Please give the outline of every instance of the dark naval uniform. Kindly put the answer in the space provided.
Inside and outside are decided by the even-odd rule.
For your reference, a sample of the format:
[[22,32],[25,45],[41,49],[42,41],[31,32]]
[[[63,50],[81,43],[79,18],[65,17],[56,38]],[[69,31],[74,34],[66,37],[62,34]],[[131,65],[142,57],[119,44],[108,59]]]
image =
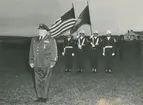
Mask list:
[[109,40],[106,36],[104,40],[103,52],[105,55],[105,66],[106,72],[110,72],[108,71],[112,70],[112,66],[111,66],[113,55],[111,54],[115,54],[115,44],[116,40],[112,37],[111,36]]
[[90,38],[91,45],[90,46],[91,50],[90,53],[91,51],[90,58],[90,62],[93,73],[94,71],[95,73],[98,67],[98,59],[100,55],[99,56],[100,49],[100,44],[99,46],[100,42],[100,41],[99,37],[95,36],[97,37],[93,36],[91,37]]
[[121,35],[119,41],[118,40],[119,47],[118,45],[119,49],[119,55],[121,61],[124,57],[124,50],[125,42],[124,37],[125,36]]
[[32,63],[34,63],[35,82],[36,87],[37,97],[40,98],[46,99],[48,98],[48,94],[50,83],[50,82],[52,75],[52,70],[51,65],[55,66],[57,59],[57,47],[55,39],[49,36],[45,36],[43,39],[39,39],[39,37],[36,37],[32,38],[31,43],[29,57],[29,64]]
[[139,38],[135,40],[136,52],[136,57],[139,58],[141,57],[141,44],[142,46],[141,42],[142,42],[139,37],[139,36],[136,37]]
[[68,38],[64,40],[64,51],[65,61],[66,71],[71,71],[73,63],[74,49],[74,42],[72,38],[68,39]]
[[86,41],[85,37],[81,38],[80,36],[76,41],[76,49],[77,47],[76,51],[77,63],[78,71],[83,71],[84,67],[84,53],[85,39]]

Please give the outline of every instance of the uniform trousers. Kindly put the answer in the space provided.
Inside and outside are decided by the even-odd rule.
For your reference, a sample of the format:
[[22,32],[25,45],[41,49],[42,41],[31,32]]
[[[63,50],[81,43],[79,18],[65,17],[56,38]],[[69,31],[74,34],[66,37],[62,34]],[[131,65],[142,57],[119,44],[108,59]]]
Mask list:
[[91,48],[90,61],[91,68],[96,69],[98,68],[98,60],[99,54],[99,50],[94,48]]
[[112,69],[112,65],[113,55],[112,57],[113,49],[111,48],[106,48],[105,51],[105,69],[107,70]]
[[119,55],[121,61],[123,58],[124,50],[121,46],[119,49]]
[[39,98],[40,97],[44,98],[48,98],[49,89],[50,85],[50,83],[52,76],[52,71],[50,67],[51,66],[47,67],[39,68],[34,68],[35,78],[35,82],[37,97]]
[[83,50],[79,49],[78,49],[76,54],[77,60],[77,65],[78,69],[82,69],[83,71],[84,67],[84,54]]
[[66,52],[65,57],[65,63],[66,69],[72,69],[73,61],[72,52]]
[[110,54],[105,54],[105,69],[107,70],[112,69],[112,60],[113,58],[112,53]]

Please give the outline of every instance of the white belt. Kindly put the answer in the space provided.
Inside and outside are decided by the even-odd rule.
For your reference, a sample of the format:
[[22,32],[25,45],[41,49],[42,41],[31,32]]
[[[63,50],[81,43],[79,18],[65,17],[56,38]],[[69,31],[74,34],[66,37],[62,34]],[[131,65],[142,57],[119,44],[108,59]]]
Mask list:
[[106,46],[103,48],[113,48],[113,46]]
[[74,48],[71,46],[67,46],[64,48]]

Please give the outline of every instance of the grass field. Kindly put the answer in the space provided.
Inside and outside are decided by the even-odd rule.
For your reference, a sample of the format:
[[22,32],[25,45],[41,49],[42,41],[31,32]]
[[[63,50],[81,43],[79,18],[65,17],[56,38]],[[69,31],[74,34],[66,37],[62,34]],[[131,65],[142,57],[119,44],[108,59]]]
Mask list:
[[140,58],[133,57],[133,53],[129,51],[126,51],[126,58],[122,61],[120,61],[115,58],[114,61],[114,70],[112,74],[108,74],[104,73],[102,58],[100,61],[100,70],[97,74],[92,73],[88,65],[89,64],[85,65],[86,69],[83,73],[77,73],[76,68],[70,73],[65,73],[64,70],[63,57],[59,58],[59,60],[53,72],[53,77],[51,82],[52,82],[49,94],[50,98],[47,104],[37,104],[32,102],[37,98],[34,90],[33,77],[33,71],[27,65],[27,59],[26,57],[28,53],[24,50],[8,50],[4,49],[6,50],[1,51],[0,70],[0,105],[143,105],[143,79],[142,62]]

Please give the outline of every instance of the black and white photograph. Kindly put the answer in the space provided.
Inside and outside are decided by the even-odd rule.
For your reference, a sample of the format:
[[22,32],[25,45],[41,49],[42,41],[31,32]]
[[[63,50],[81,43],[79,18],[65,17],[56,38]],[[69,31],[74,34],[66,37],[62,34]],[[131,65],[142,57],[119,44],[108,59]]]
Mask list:
[[142,0],[0,0],[0,105],[143,105],[143,11]]

